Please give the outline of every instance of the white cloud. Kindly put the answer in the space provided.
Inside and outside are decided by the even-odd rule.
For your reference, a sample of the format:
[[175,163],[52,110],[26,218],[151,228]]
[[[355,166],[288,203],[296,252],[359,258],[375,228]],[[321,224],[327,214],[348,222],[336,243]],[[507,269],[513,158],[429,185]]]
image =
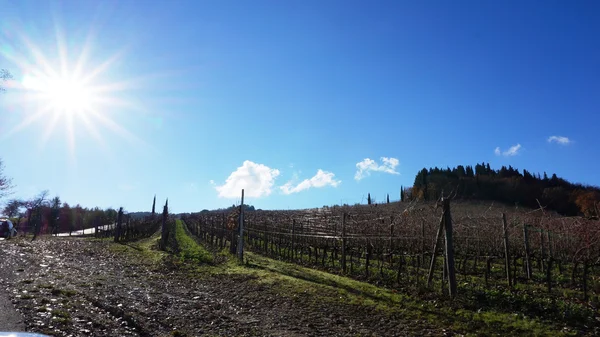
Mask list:
[[400,174],[395,169],[399,164],[399,160],[395,158],[380,157],[382,164],[380,165],[372,159],[367,158],[360,162],[356,164],[357,170],[354,179],[358,181],[370,175],[371,171],[388,173],[391,174]]
[[552,142],[562,145],[568,145],[574,142],[567,137],[559,136],[552,136],[547,139],[547,141],[550,143],[554,143]]
[[135,190],[137,187],[137,183],[122,183],[118,185],[118,187],[121,191],[128,192]]
[[341,182],[340,180],[335,180],[335,174],[331,172],[324,171],[319,169],[316,175],[309,179],[304,180],[294,187],[293,180],[288,182],[280,187],[282,192],[287,195],[305,190],[312,188],[318,188],[322,187],[329,186],[337,187]]
[[507,150],[502,152],[500,148],[498,146],[494,151],[495,155],[499,156],[501,155],[506,157],[513,156],[517,155],[521,149],[523,147],[519,144],[512,146]]
[[258,198],[270,195],[271,194],[275,179],[279,176],[280,171],[276,169],[272,169],[262,164],[258,164],[246,159],[241,167],[238,167],[236,171],[232,172],[223,185],[214,187],[218,193],[219,197],[226,198],[239,198],[241,195],[241,190],[245,189],[245,196]]

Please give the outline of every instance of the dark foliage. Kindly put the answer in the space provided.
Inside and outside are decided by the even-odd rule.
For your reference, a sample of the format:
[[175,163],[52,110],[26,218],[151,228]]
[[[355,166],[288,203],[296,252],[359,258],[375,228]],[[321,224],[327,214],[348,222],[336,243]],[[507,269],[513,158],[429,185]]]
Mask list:
[[456,198],[471,199],[493,200],[513,204],[523,207],[537,208],[541,205],[565,215],[583,215],[591,217],[600,217],[600,188],[593,186],[587,186],[572,183],[553,174],[550,179],[545,172],[543,178],[525,170],[521,172],[511,166],[503,166],[498,170],[491,169],[489,164],[481,163],[473,167],[460,165],[454,168],[441,169],[436,167],[428,169],[424,168],[416,175],[413,188],[413,197],[424,200],[436,200],[443,194],[456,193]]

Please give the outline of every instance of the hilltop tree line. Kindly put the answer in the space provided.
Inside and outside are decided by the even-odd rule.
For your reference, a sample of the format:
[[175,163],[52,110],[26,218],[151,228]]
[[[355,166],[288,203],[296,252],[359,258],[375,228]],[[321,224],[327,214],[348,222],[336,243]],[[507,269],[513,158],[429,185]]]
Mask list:
[[103,225],[114,222],[117,216],[117,210],[110,208],[106,209],[94,208],[85,208],[79,205],[72,206],[65,202],[62,202],[58,196],[50,199],[48,197],[48,192],[44,191],[38,195],[28,200],[13,199],[8,201],[2,211],[2,213],[11,219],[17,230],[24,233],[29,232],[35,235],[42,233],[66,233],[77,230],[94,227],[96,224]]
[[494,200],[524,207],[537,208],[541,205],[564,215],[582,215],[590,217],[600,217],[600,188],[571,183],[554,174],[550,177],[546,174],[534,174],[526,170],[521,171],[511,166],[503,166],[498,170],[492,169],[488,163],[481,163],[474,166],[465,166],[459,165],[454,168],[424,168],[416,175],[413,188],[413,197],[423,200],[437,200],[443,193],[446,195],[455,194],[457,198],[489,200]]

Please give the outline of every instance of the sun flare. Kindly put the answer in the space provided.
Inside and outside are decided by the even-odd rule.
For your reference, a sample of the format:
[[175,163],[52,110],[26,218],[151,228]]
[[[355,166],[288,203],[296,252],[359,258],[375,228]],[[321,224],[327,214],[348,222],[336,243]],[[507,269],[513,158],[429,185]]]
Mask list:
[[51,78],[42,78],[26,75],[23,81],[23,86],[29,90],[33,91],[42,104],[47,104],[50,109],[55,112],[61,114],[80,114],[93,110],[93,99],[92,89],[87,87],[82,81],[76,79],[59,77]]
[[129,90],[134,90],[139,82],[139,78],[115,78],[109,75],[124,74],[115,71],[115,65],[122,60],[123,52],[119,51],[111,55],[95,52],[92,47],[93,38],[91,34],[82,41],[70,40],[61,29],[57,28],[55,40],[56,48],[43,43],[36,43],[24,34],[15,35],[10,46],[0,39],[0,56],[14,63],[14,69],[20,69],[20,73],[14,83],[16,107],[14,113],[20,115],[15,124],[8,126],[8,131],[0,135],[0,139],[7,139],[29,127],[40,128],[35,134],[42,150],[51,139],[66,139],[69,152],[74,159],[77,139],[93,138],[104,153],[111,153],[105,141],[112,133],[136,146],[145,146],[145,143],[125,128],[121,122],[126,114],[141,107],[129,100]]

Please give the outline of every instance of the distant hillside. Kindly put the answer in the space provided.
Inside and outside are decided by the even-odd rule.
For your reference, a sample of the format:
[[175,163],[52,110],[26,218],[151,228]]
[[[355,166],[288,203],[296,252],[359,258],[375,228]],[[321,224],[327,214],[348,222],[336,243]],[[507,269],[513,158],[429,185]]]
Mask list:
[[149,217],[153,214],[150,212],[131,212],[127,214],[133,219],[140,219],[148,217]]
[[[239,206],[233,205],[231,207],[225,208],[220,208],[215,210],[211,210],[205,209],[200,212],[190,213],[180,213],[176,215],[183,216],[188,216],[196,214],[207,213],[207,212],[216,211],[229,214],[229,213],[234,212],[234,211],[239,209]],[[252,212],[256,211],[255,207],[251,205],[244,204],[244,212]]]
[[510,166],[504,166],[498,170],[491,169],[489,164],[484,163],[473,166],[460,166],[453,168],[442,169],[438,168],[423,169],[416,175],[413,188],[413,197],[418,199],[429,200],[439,199],[443,190],[445,194],[456,193],[456,198],[488,200],[493,200],[513,204],[517,204],[523,207],[539,208],[538,200],[541,205],[565,215],[582,215],[590,217],[600,217],[600,188],[571,183],[553,174],[550,178],[544,172],[543,176],[533,174],[524,169],[522,173]]

